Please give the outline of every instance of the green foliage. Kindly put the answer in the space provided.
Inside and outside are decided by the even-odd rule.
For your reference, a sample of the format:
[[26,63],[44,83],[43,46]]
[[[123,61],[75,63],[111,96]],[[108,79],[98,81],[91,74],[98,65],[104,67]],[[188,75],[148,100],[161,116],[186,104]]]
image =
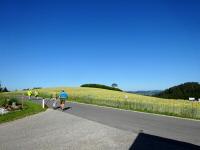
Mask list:
[[30,88],[27,88],[23,89],[23,91],[28,91],[29,89]]
[[13,102],[17,103],[15,104],[17,105],[21,105],[21,101],[17,98],[13,96],[6,96],[0,95],[0,106],[12,105]]
[[5,86],[2,90],[2,92],[9,92],[7,88]]
[[4,97],[0,97],[0,107],[3,106],[5,106],[8,102],[6,98]]
[[33,90],[38,89],[42,89],[42,87],[34,87]]
[[6,87],[2,88],[4,87],[0,87],[0,92],[9,92],[7,88]]
[[200,98],[200,84],[197,82],[189,82],[187,83],[186,83],[176,86],[170,88],[154,96],[156,96],[156,97],[172,99],[188,99],[189,97]]
[[2,87],[1,82],[0,83],[0,92],[9,92],[7,88],[6,87]]
[[8,99],[7,103],[9,104],[7,105],[13,105],[11,104],[15,102],[17,105],[20,104],[21,104],[17,98],[10,98],[12,99]]
[[111,85],[113,88],[117,88],[118,86],[118,84],[114,83]]
[[[200,103],[198,102],[194,102],[179,100],[172,100],[154,97],[138,95],[139,94],[131,94],[123,92],[108,90],[97,88],[88,88],[84,87],[78,88],[72,88],[61,87],[57,88],[50,88],[38,89],[40,97],[51,98],[54,94],[54,98],[63,88],[69,95],[69,101],[75,101],[83,103],[93,104],[103,106],[113,107],[116,108],[132,110],[147,112],[152,113],[162,114],[187,118],[200,119]],[[23,91],[19,91],[17,92],[1,93],[0,95],[3,95],[9,97],[13,96],[18,97],[16,96],[20,97],[22,96],[19,96],[26,92]]]
[[46,98],[53,98],[53,94],[49,93],[41,92],[39,92],[39,97]]
[[110,90],[119,91],[123,91],[121,89],[117,88],[104,85],[98,84],[84,84],[80,86],[83,87],[87,87],[98,88]]
[[34,103],[30,101],[25,101],[24,108],[23,110],[10,112],[8,114],[2,115],[0,117],[0,123],[6,122],[18,119],[31,115],[38,113],[42,111],[44,111],[47,109],[43,109],[41,106],[41,105]]

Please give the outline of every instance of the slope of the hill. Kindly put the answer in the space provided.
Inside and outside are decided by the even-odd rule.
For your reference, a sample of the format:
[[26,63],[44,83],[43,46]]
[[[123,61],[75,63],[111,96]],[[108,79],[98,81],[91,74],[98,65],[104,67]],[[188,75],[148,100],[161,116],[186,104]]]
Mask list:
[[156,96],[161,98],[176,99],[188,99],[189,97],[200,98],[200,84],[197,82],[189,82],[176,86],[172,87],[156,95]]
[[[78,88],[60,87],[58,88],[49,88],[39,89],[39,96],[42,97],[47,98],[58,97],[59,92],[63,89],[69,94],[69,100],[72,101],[78,102],[98,105],[118,108],[123,109],[133,110],[154,113],[177,116],[188,118],[194,118],[199,119],[200,117],[200,103],[180,100],[175,100],[165,99],[154,97],[140,95],[127,93],[123,92],[107,90],[103,89],[93,88],[84,88],[82,87]],[[21,95],[27,91],[20,91],[18,92],[10,92],[3,94],[6,95]]]

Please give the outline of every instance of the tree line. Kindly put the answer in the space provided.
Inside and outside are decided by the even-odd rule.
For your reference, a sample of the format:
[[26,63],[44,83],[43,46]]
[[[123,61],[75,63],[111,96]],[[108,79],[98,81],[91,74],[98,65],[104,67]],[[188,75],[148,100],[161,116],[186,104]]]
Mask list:
[[9,92],[7,88],[6,87],[2,87],[1,82],[0,85],[0,92]]
[[117,88],[119,86],[115,83],[114,83],[110,86],[99,84],[85,84],[81,85],[81,87],[85,87],[98,88],[110,90],[119,91],[123,91],[121,89]]
[[196,99],[200,98],[200,84],[197,82],[186,82],[188,83],[181,84],[177,86],[172,87],[168,89],[167,89],[160,93],[155,95],[154,96],[162,98],[173,99],[187,99],[188,101],[189,97],[197,98]]

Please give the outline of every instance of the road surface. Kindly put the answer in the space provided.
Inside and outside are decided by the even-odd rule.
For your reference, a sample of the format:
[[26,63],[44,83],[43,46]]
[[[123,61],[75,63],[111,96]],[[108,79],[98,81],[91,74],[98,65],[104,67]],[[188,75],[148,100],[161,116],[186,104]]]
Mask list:
[[[49,109],[45,112],[11,122],[0,125],[0,149],[56,149],[100,149],[104,150],[108,149],[147,150],[145,149],[152,150],[200,150],[200,121],[196,121],[163,116],[115,109],[71,102],[67,102],[65,111],[63,112],[58,108],[57,110]],[[46,99],[46,103],[50,108],[52,105],[52,101]],[[33,100],[33,101],[41,104],[41,100]]]
[[64,112],[71,114],[97,122],[113,127],[124,130],[137,133],[141,130],[145,133],[146,133],[163,137],[177,140],[191,143],[195,144],[200,145],[200,121],[196,121],[181,119],[150,114],[134,112],[129,111],[125,111],[114,109],[98,107],[89,105],[85,105],[76,103],[69,103],[69,107],[71,107],[72,108]]
[[[72,102],[67,102],[67,103],[66,107],[70,107],[70,109],[65,110],[65,113],[67,113],[90,120],[112,127],[131,132],[139,133],[141,130],[145,133],[175,140],[187,142],[198,145],[200,146],[200,121],[191,120],[187,119],[183,119],[174,117],[170,117],[159,115],[129,111],[97,106],[78,103]],[[47,102],[47,103],[50,107],[52,104],[51,100]]]
[[128,149],[137,135],[136,134],[114,128],[72,115],[50,109],[47,109],[47,111],[31,116],[8,123],[4,123],[0,125],[0,150],[93,150],[97,149],[108,150],[117,150]]

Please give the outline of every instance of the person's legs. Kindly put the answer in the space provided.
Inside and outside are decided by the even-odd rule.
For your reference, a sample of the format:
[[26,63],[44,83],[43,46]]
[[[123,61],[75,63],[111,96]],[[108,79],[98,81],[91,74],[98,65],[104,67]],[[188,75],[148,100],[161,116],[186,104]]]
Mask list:
[[65,102],[65,100],[63,100],[62,105],[62,110],[64,110]]
[[65,101],[61,99],[60,102],[60,106],[63,111],[64,107]]
[[60,100],[60,107],[62,110],[62,100]]

